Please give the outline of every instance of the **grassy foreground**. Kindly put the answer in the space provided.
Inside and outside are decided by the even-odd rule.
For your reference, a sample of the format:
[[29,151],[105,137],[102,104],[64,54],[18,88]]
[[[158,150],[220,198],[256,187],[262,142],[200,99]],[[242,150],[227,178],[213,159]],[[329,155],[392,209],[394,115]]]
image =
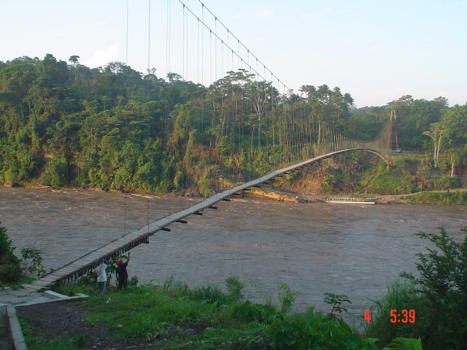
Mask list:
[[[228,292],[224,293],[219,289],[211,285],[190,289],[184,284],[167,281],[163,286],[133,286],[122,292],[114,291],[102,296],[93,293],[88,300],[81,304],[85,310],[83,316],[86,322],[105,328],[122,348],[133,345],[144,346],[145,349],[326,349],[379,349],[376,338],[364,338],[338,317],[310,309],[300,313],[288,312],[296,295],[285,285],[281,285],[279,293],[279,305],[263,304],[256,304],[243,300],[241,292],[242,284],[237,278],[231,277],[226,280]],[[82,336],[78,337],[71,333],[54,337],[33,336],[32,329],[36,321],[24,318],[22,320],[29,349],[75,349],[93,347]],[[421,343],[419,339],[398,338],[390,349],[421,349]]]

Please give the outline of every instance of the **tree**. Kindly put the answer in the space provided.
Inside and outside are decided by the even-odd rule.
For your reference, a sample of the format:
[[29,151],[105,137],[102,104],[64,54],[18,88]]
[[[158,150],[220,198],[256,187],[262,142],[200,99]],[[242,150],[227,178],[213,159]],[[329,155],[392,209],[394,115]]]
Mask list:
[[73,65],[77,65],[78,63],[78,59],[79,61],[80,56],[76,55],[73,55],[69,57],[69,63],[70,61]]
[[440,123],[434,123],[430,125],[430,130],[423,132],[423,134],[431,138],[433,142],[433,151],[434,167],[438,167],[439,154],[441,147],[441,142],[443,138],[445,131],[445,130]]
[[0,283],[8,283],[15,282],[20,279],[22,275],[20,265],[20,260],[14,253],[15,248],[12,244],[12,242],[8,237],[6,228],[0,225]]
[[466,272],[467,264],[467,227],[460,230],[463,232],[464,240],[459,243],[450,237],[444,229],[440,228],[440,234],[434,234],[421,232],[416,235],[422,238],[427,239],[435,245],[437,249],[427,248],[427,253],[418,253],[419,262],[415,265],[420,275],[416,277],[406,273],[401,275],[416,283],[420,291],[427,299],[429,303],[426,308],[425,321],[428,327],[425,341],[432,346],[455,349],[465,349],[467,344],[466,331],[466,298],[467,276]]

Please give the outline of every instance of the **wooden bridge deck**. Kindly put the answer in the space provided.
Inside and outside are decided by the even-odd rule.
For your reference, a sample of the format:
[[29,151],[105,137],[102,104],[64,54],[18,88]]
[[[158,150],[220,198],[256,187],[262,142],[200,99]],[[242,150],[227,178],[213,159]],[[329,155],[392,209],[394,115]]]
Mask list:
[[359,150],[369,151],[375,153],[375,151],[369,149],[355,148],[351,148],[333,152],[304,161],[272,172],[254,180],[247,182],[228,190],[216,194],[185,209],[162,218],[120,238],[116,239],[101,247],[96,249],[31,283],[23,286],[28,291],[35,292],[49,287],[58,282],[67,280],[83,274],[92,269],[96,268],[100,263],[113,257],[118,256],[140,244],[148,242],[149,237],[155,233],[166,228],[171,224],[192,215],[200,214],[204,209],[212,207],[217,203],[230,197],[250,187],[255,187],[270,180],[275,177],[282,175],[317,161],[342,153]]

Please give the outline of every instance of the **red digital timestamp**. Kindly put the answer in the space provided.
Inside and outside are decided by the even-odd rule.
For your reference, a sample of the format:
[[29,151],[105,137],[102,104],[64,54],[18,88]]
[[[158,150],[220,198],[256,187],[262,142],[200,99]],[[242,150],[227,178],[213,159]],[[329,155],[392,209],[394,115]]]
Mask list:
[[393,323],[415,323],[416,319],[416,313],[414,309],[403,309],[398,312],[399,310],[395,309],[391,309],[390,312],[390,322]]

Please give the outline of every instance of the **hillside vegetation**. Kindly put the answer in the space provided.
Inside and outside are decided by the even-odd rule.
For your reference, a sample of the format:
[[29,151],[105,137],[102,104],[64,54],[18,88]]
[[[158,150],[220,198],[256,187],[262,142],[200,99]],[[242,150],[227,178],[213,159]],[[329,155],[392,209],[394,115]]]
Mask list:
[[[302,159],[321,144],[325,127],[338,130],[348,137],[368,140],[377,136],[387,122],[390,110],[397,110],[397,126],[401,149],[426,153],[419,168],[421,178],[426,182],[434,168],[439,176],[457,177],[465,169],[466,105],[448,108],[446,99],[439,97],[432,101],[418,100],[405,96],[382,107],[355,108],[350,94],[341,92],[337,87],[303,85],[300,95],[283,96],[268,82],[258,81],[246,71],[231,72],[208,87],[185,81],[173,72],[164,80],[153,72],[144,75],[121,63],[113,62],[103,68],[91,69],[78,63],[78,56],[72,56],[69,63],[58,60],[48,53],[43,59],[23,57],[0,63],[0,183],[11,185],[35,183],[56,187],[69,186],[121,190],[188,193],[208,195],[225,185],[267,172],[282,164]],[[413,191],[430,185],[413,185],[411,176],[394,186],[392,178],[405,178],[410,164],[386,171],[376,170],[374,162],[365,162],[365,156],[354,155],[352,159],[355,169],[368,165],[366,180],[359,182],[363,189],[379,192]],[[346,183],[337,170],[322,184],[325,191],[339,190],[339,182]]]

